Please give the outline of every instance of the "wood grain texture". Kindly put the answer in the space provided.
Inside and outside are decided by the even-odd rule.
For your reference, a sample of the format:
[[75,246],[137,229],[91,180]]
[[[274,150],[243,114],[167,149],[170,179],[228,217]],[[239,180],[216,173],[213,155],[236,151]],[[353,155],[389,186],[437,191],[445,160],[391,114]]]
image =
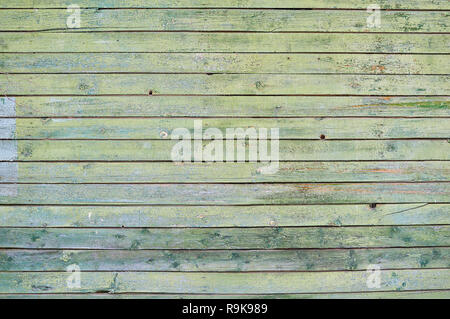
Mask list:
[[42,53],[38,54],[24,53],[20,54],[2,53],[0,57],[0,62],[3,72],[14,73],[82,73],[91,72],[96,73],[107,72],[192,73],[327,73],[352,74],[356,73],[367,74],[450,74],[450,68],[447,55],[410,55],[376,54],[367,55],[363,54],[286,54],[264,53],[104,53],[87,53],[83,54],[71,53]]
[[66,97],[62,96],[44,97],[32,96],[34,97],[0,97],[0,116],[12,116],[11,108],[4,108],[8,103],[15,106],[14,116],[21,117],[154,117],[228,117],[293,117],[312,116],[319,117],[348,116],[359,117],[363,116],[374,117],[386,116],[403,117],[450,117],[450,97],[341,97],[337,96],[329,97],[282,96],[284,97],[258,96],[207,96],[203,97],[195,96],[153,96],[149,97],[137,96],[130,97],[126,96],[106,96]]
[[256,119],[252,118],[230,119],[131,119],[0,119],[0,138],[5,139],[147,139],[154,139],[158,140],[168,138],[176,128],[187,128],[194,139],[194,129],[195,123],[201,123],[201,136],[196,139],[212,140],[212,137],[202,136],[208,128],[218,128],[225,135],[227,128],[252,128],[256,130],[278,128],[280,139],[319,139],[322,134],[328,139],[391,139],[414,138],[425,139],[446,138],[450,137],[450,119],[373,119],[361,118],[353,119],[343,118],[271,119]]
[[75,53],[96,52],[152,52],[235,53],[239,52],[268,53],[293,53],[298,52],[321,53],[448,53],[450,35],[446,34],[374,34],[330,33],[240,33],[176,32],[95,32],[91,33],[69,32],[8,32],[0,34],[0,52],[71,52]]
[[32,162],[0,162],[0,182],[7,183],[111,183],[250,183],[273,182],[378,182],[414,182],[447,181],[450,172],[448,162],[442,161],[422,161],[395,162],[384,161],[380,162],[280,162],[278,172],[268,175],[258,173],[261,163],[189,163],[143,162],[74,163]]
[[[135,0],[80,0],[76,3],[81,7],[106,8],[181,8],[189,7],[194,8],[209,8],[213,7],[218,8],[300,8],[352,8],[365,9],[374,2],[370,0],[338,0],[334,1],[322,0],[305,0],[301,1],[293,0],[226,0],[218,2],[213,0],[159,0],[155,1]],[[406,1],[400,0],[379,0],[377,3],[384,9],[431,9],[446,10],[450,9],[446,0],[410,0]],[[38,2],[31,0],[17,0],[12,3],[8,2],[1,3],[0,8],[65,8],[72,4],[71,0],[41,0]]]
[[450,248],[391,248],[387,249],[363,249],[281,250],[256,250],[252,251],[240,250],[207,251],[159,250],[18,250],[0,250],[0,271],[39,271],[43,269],[47,271],[66,271],[66,267],[72,264],[76,264],[84,271],[172,271],[195,272],[222,271],[234,272],[257,271],[331,271],[354,270],[366,270],[370,265],[377,264],[383,269],[420,268],[420,269],[449,267]]
[[450,90],[448,84],[450,76],[443,76],[431,75],[427,76],[417,75],[404,76],[394,75],[298,75],[262,74],[258,75],[248,74],[215,74],[211,75],[199,74],[92,74],[85,75],[75,74],[60,75],[56,74],[34,75],[14,74],[0,74],[1,95],[103,95],[107,94],[124,95],[152,95],[300,95],[450,95]]
[[55,204],[134,205],[261,205],[326,204],[387,203],[422,203],[426,202],[445,203],[450,203],[450,183],[444,182],[431,182],[429,183],[390,183],[298,184],[134,184],[130,185],[124,184],[4,184],[0,186],[3,193],[8,195],[0,197],[0,204]]
[[272,227],[313,226],[404,225],[439,225],[450,224],[449,209],[449,204],[425,204],[378,204],[373,208],[368,205],[313,205],[239,206],[139,206],[132,207],[98,206],[0,206],[0,213],[5,217],[0,220],[0,227],[88,227],[92,228],[115,227],[226,227]]
[[[450,173],[449,24],[450,2],[442,0],[379,0],[381,23],[377,29],[367,26],[369,0],[227,0],[219,1],[205,0],[80,0],[75,3],[81,7],[81,29],[68,29],[68,0],[19,0],[0,3],[0,298],[334,298],[449,298],[450,294]],[[244,141],[247,162],[172,162],[172,132],[183,127],[193,134],[194,120],[201,120],[204,128],[280,128],[280,169],[270,176],[262,173],[268,163],[248,162],[249,141]],[[66,267],[74,263],[81,267],[81,288],[68,288]],[[375,289],[367,287],[368,270],[373,264],[381,267],[381,286]]]
[[[1,151],[0,156],[0,161],[172,161],[171,153],[173,147],[180,141],[174,140],[38,140],[0,140]],[[332,141],[322,140],[315,141],[303,140],[280,140],[279,145],[279,157],[281,161],[356,161],[363,160],[367,161],[386,160],[450,160],[450,143],[446,140],[336,140]],[[245,149],[245,160],[248,160],[248,141],[246,141]],[[203,141],[203,147],[212,141]],[[224,154],[227,155],[224,142]]]
[[[356,271],[354,272],[336,272],[278,273],[176,273],[172,272],[166,273],[107,272],[97,273],[86,272],[82,273],[82,288],[69,289],[66,284],[67,273],[56,273],[52,272],[42,273],[20,273],[14,272],[2,274],[0,278],[0,293],[24,293],[28,292],[41,293],[66,293],[81,292],[86,293],[99,291],[113,293],[117,292],[180,293],[257,293],[288,293],[343,292],[362,292],[367,291],[367,275],[365,271]],[[450,274],[450,270],[446,269],[438,270],[424,270],[381,270],[381,286],[372,291],[404,291],[422,289],[448,289],[446,279]]]
[[81,29],[68,29],[67,24],[67,19],[70,15],[66,9],[36,10],[0,10],[0,31],[53,31],[58,30],[83,31],[116,31],[120,30],[133,31],[246,31],[269,32],[422,32],[450,32],[450,27],[446,23],[450,13],[443,11],[387,11],[382,14],[383,21],[379,27],[368,27],[367,18],[372,14],[364,11],[347,10],[261,10],[211,9],[205,10],[181,9],[177,10],[157,9],[146,10],[139,9],[111,10],[85,9],[80,12]]
[[379,226],[375,227],[313,227],[285,228],[281,227],[259,228],[187,228],[125,229],[121,228],[111,229],[97,229],[75,228],[70,230],[57,228],[52,229],[44,228],[0,228],[0,245],[5,248],[28,248],[95,249],[129,249],[133,250],[146,249],[273,249],[300,248],[356,248],[379,247],[429,247],[450,246],[450,226]]

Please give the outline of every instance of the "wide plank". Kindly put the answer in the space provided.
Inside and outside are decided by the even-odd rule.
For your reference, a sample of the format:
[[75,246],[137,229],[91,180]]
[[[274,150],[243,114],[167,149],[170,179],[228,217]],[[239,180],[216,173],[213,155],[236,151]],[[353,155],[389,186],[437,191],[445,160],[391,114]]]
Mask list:
[[390,291],[403,291],[423,289],[448,289],[449,269],[432,270],[423,269],[419,270],[381,270],[380,274],[381,282],[379,288],[367,288],[369,274],[364,271],[340,272],[289,272],[281,273],[277,272],[259,273],[192,273],[156,272],[81,272],[81,288],[69,288],[67,284],[68,273],[60,272],[17,272],[3,273],[0,277],[0,293],[42,293],[107,292],[111,293],[122,292],[173,293],[218,293],[237,294],[246,293],[259,294],[282,293],[287,294],[296,293]]
[[80,54],[72,53],[42,53],[38,54],[24,53],[20,54],[2,53],[0,57],[3,72],[12,73],[84,73],[88,72],[99,73],[121,72],[152,73],[263,73],[340,73],[381,74],[450,74],[450,68],[447,55],[422,55],[362,54],[299,54],[249,53],[89,53]]
[[279,74],[134,74],[0,74],[1,95],[152,95],[420,95],[450,95],[450,76],[444,75],[360,75],[346,74],[336,75],[314,74],[309,75],[297,74],[293,75]]
[[[172,161],[172,148],[180,141],[174,140],[17,140],[0,140],[0,161]],[[279,161],[348,161],[405,160],[450,160],[450,143],[446,140],[409,140],[319,140],[315,141],[305,140],[279,140]],[[249,140],[244,144],[245,160],[249,161]],[[227,157],[226,143],[223,143],[224,153],[223,162]],[[203,148],[212,141],[203,141]],[[234,153],[232,162],[236,162],[236,151]],[[204,161],[211,161],[206,157]],[[193,148],[193,140],[190,147]]]
[[[214,0],[160,0],[156,1],[134,0],[77,0],[77,4],[81,7],[86,8],[168,8],[291,8],[301,9],[310,8],[338,8],[365,9],[374,2],[371,0],[336,0],[331,2],[327,0],[304,0],[300,1],[296,0],[225,0],[218,2]],[[446,0],[378,0],[377,3],[383,9],[429,9],[446,10],[450,9]],[[16,0],[13,2],[1,2],[0,8],[65,8],[72,4],[72,0],[42,0],[38,1],[28,0]]]
[[175,271],[192,272],[225,271],[243,272],[250,271],[330,271],[353,270],[365,270],[375,263],[382,269],[443,268],[449,267],[450,248],[391,248],[389,249],[356,249],[348,250],[344,249],[300,250],[265,250],[257,251],[235,250],[219,251],[147,250],[27,250],[0,250],[0,271],[65,271],[68,265],[77,264],[83,272],[88,271]]
[[0,183],[6,183],[110,183],[224,183],[299,182],[401,182],[411,182],[446,181],[450,175],[450,167],[447,161],[415,161],[399,162],[379,161],[377,162],[280,162],[278,171],[268,175],[259,173],[258,169],[264,165],[257,163],[184,163],[152,162],[110,162],[106,163],[42,162],[0,162]]
[[293,32],[433,32],[438,33],[450,31],[450,26],[442,22],[449,18],[449,13],[445,11],[385,11],[381,13],[382,21],[378,27],[369,26],[367,20],[374,13],[365,11],[349,10],[267,10],[211,9],[204,10],[194,9],[135,9],[113,10],[84,9],[80,11],[80,28],[68,28],[67,21],[71,13],[64,9],[33,9],[21,10],[0,10],[0,31],[46,31],[67,30],[84,32],[89,31],[210,31]]
[[335,96],[331,97],[287,96],[280,97],[268,96],[155,96],[148,97],[138,96],[106,96],[98,97],[94,96],[68,97],[61,96],[43,97],[36,96],[30,97],[0,97],[0,116],[7,117],[118,117],[218,117],[273,117],[277,118],[314,116],[319,117],[349,116],[358,117],[366,116],[371,117],[391,116],[398,117],[450,117],[450,97],[351,97]]
[[356,205],[288,205],[266,206],[135,206],[131,207],[99,206],[0,206],[0,227],[93,227],[97,228],[108,227],[256,227],[328,226],[389,225],[437,225],[450,224],[449,204],[424,204],[398,204]]
[[146,249],[250,249],[322,248],[418,247],[431,247],[450,246],[450,226],[378,226],[376,227],[308,227],[290,228],[276,227],[254,228],[186,228],[126,229],[120,228],[112,229],[64,228],[0,228],[0,246],[4,248],[75,249],[129,249],[133,250]]
[[[320,139],[322,134],[328,139],[373,139],[432,138],[450,138],[450,119],[378,119],[358,118],[352,119],[340,118],[262,119],[247,118],[231,119],[204,119],[198,118],[184,119],[110,119],[0,119],[0,139],[147,139],[165,139],[172,135],[174,130],[178,128],[187,128],[193,138],[209,140],[213,137],[203,136],[208,128],[216,128],[222,131],[224,138],[227,129],[239,128],[259,130],[277,128],[279,132],[279,139]],[[201,136],[193,136],[197,132]]]
[[257,53],[266,52],[287,53],[304,52],[315,53],[319,52],[328,53],[448,53],[450,35],[446,34],[366,34],[344,33],[261,33],[233,32],[227,33],[193,32],[93,32],[86,33],[73,32],[8,32],[0,34],[0,53],[13,52],[81,52],[162,52],[225,53],[250,52]]

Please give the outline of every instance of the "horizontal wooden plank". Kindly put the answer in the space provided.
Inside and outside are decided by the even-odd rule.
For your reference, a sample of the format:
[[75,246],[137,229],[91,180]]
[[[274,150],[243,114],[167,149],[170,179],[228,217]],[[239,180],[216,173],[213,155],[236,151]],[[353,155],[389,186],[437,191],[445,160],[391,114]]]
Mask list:
[[241,96],[237,97],[229,96],[209,96],[205,97],[193,96],[184,97],[174,96],[154,96],[150,97],[135,96],[131,98],[127,96],[103,97],[88,96],[84,97],[53,97],[0,97],[0,116],[21,117],[87,117],[91,116],[136,117],[142,116],[171,117],[181,116],[186,117],[282,117],[311,116],[368,116],[372,117],[381,116],[424,117],[450,117],[450,97],[445,97],[333,97],[323,97],[291,96],[277,97]]
[[450,183],[443,182],[437,183],[359,183],[329,184],[132,184],[0,184],[0,204],[52,204],[144,205],[238,205],[320,204],[381,203],[425,203],[429,202],[444,203],[450,203]]
[[143,293],[79,293],[72,294],[68,293],[48,294],[43,293],[19,294],[0,294],[0,299],[37,299],[41,298],[50,299],[206,299],[232,299],[236,300],[243,299],[331,299],[448,299],[450,295],[450,290],[417,290],[419,291],[387,292],[342,293],[329,293],[297,294],[205,294],[161,294],[153,293],[149,294]]
[[[203,136],[208,128],[216,128],[223,132],[224,139],[227,129],[242,128],[246,131],[249,127],[258,130],[275,128],[279,129],[279,139],[320,139],[322,134],[328,139],[379,139],[387,138],[391,139],[412,138],[450,138],[450,119],[402,119],[334,118],[268,119],[241,118],[236,119],[153,119],[128,119],[0,119],[0,139],[158,139],[170,138],[176,128],[185,128],[189,130],[192,138],[209,140],[213,137]],[[194,136],[198,131],[200,136]]]
[[275,249],[298,248],[354,248],[377,247],[427,247],[450,246],[450,226],[380,226],[376,227],[315,227],[285,228],[280,227],[266,228],[227,228],[135,229],[97,229],[75,228],[70,229],[52,228],[0,228],[0,246],[4,248],[40,248],[83,249],[217,249]]
[[408,76],[394,75],[352,75],[348,74],[334,75],[315,74],[311,75],[249,74],[214,74],[210,75],[200,74],[55,74],[0,74],[0,85],[3,95],[84,95],[120,94],[131,95],[167,95],[279,95],[373,95],[450,95],[449,83],[450,76],[426,75],[412,75]]
[[1,217],[0,227],[149,227],[226,227],[327,226],[390,225],[425,225],[450,224],[450,218],[447,213],[449,209],[449,204],[377,204],[375,208],[368,205],[316,205],[302,206],[290,205],[268,206],[191,206],[187,207],[173,206],[139,206],[135,207],[89,206],[0,206]]
[[18,10],[0,10],[0,31],[53,31],[58,30],[83,31],[116,31],[120,30],[133,31],[246,31],[269,32],[414,32],[450,32],[450,27],[443,22],[449,18],[449,13],[444,11],[387,11],[382,13],[382,23],[377,27],[369,26],[367,20],[373,12],[350,10],[272,10],[200,9],[136,9],[112,10],[84,9],[80,11],[80,29],[68,28],[67,19],[72,14],[65,9],[22,9]]
[[[180,273],[172,272],[168,273],[160,272],[104,272],[100,273],[82,272],[81,277],[81,288],[68,288],[67,283],[68,274],[61,272],[34,273],[30,272],[24,273],[11,272],[2,274],[0,278],[0,293],[64,293],[105,291],[110,292],[189,293],[260,293],[288,293],[341,292],[388,291],[404,291],[422,289],[448,289],[450,269],[434,270],[380,270],[381,283],[379,288],[367,288],[369,274],[364,271],[342,272],[331,272],[245,273]],[[17,283],[11,286],[12,282]]]
[[441,161],[433,162],[392,162],[384,161],[382,162],[283,162],[279,164],[279,170],[273,174],[267,175],[258,173],[258,169],[265,165],[258,163],[197,163],[133,162],[86,163],[22,162],[18,163],[8,162],[0,162],[0,182],[40,183],[205,183],[247,183],[270,182],[375,182],[402,182],[446,181],[450,175],[450,168],[448,162]]
[[74,264],[78,265],[83,272],[88,271],[177,271],[192,272],[215,271],[320,271],[365,270],[375,263],[382,269],[421,268],[449,268],[450,248],[390,248],[392,249],[315,250],[233,251],[189,251],[175,250],[155,251],[101,250],[0,250],[0,271],[65,271],[67,266]]
[[[103,8],[182,8],[190,7],[191,8],[299,8],[352,8],[365,9],[374,2],[371,0],[336,0],[331,2],[327,0],[301,0],[303,1],[292,0],[225,0],[218,2],[214,0],[160,0],[156,1],[132,0],[78,0],[77,3],[80,7]],[[449,10],[448,1],[442,0],[378,0],[377,3],[383,9],[432,9]],[[65,8],[72,4],[71,0],[41,0],[37,2],[32,0],[16,0],[12,3],[6,2],[0,4],[0,8]]]
[[5,53],[0,55],[0,59],[3,72],[12,73],[66,73],[105,72],[137,72],[162,73],[167,72],[186,73],[331,73],[396,74],[450,74],[450,68],[447,55],[420,55],[354,54],[307,54],[241,53],[88,53],[81,54],[69,53],[46,53],[35,54],[27,53],[17,54]]
[[265,295],[257,294],[239,294],[235,295],[229,294],[151,294],[140,293],[138,294],[128,293],[86,293],[72,294],[68,293],[50,294],[41,293],[21,294],[0,294],[0,299],[35,299],[39,298],[52,299],[206,299],[296,299],[387,299],[448,299],[450,296],[450,290],[420,290],[422,291],[382,292],[348,293],[332,293],[296,294],[263,294]]
[[374,53],[448,53],[448,46],[450,35],[444,34],[353,34],[349,33],[339,34],[314,33],[222,33],[196,32],[192,33],[156,32],[99,32],[86,33],[74,32],[70,33],[64,32],[57,33],[49,32],[7,32],[0,34],[0,52],[145,52],[226,52],[230,53],[243,52],[275,52],[279,53],[308,52],[347,53],[351,52]]
[[[180,141],[174,140],[150,140],[144,141],[110,140],[0,140],[0,161],[7,161],[139,161],[172,161],[171,150]],[[450,143],[446,140],[352,140],[336,141],[280,140],[279,145],[279,160],[284,161],[353,161],[366,160],[370,161],[383,160],[450,160]],[[245,158],[248,162],[249,148],[248,141],[246,141],[245,150]],[[224,143],[224,160],[228,154],[225,149],[226,143]],[[212,141],[203,141],[204,147]],[[234,163],[236,160],[236,152],[234,152]]]

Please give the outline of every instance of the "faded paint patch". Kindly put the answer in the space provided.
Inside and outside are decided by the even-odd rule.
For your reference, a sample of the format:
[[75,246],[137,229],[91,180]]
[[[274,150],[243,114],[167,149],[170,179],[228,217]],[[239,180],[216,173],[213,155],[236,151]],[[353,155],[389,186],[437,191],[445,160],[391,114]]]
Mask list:
[[[13,163],[0,163],[0,183],[18,183],[18,162]],[[18,149],[16,140],[0,140],[0,160],[5,161],[13,161],[18,159]],[[0,139],[11,139],[15,138],[16,130],[16,118],[0,119]],[[0,116],[7,117],[16,117],[16,102],[15,98],[3,97],[0,100]],[[0,196],[17,196],[18,190],[17,184],[0,184]]]
[[15,117],[16,115],[16,99],[13,97],[1,97],[0,100],[0,116],[3,117]]
[[0,139],[11,139],[15,138],[16,128],[16,119],[4,118],[6,119],[0,119]]
[[18,182],[18,163],[16,162],[0,162],[0,183],[6,183],[4,182],[13,183]]

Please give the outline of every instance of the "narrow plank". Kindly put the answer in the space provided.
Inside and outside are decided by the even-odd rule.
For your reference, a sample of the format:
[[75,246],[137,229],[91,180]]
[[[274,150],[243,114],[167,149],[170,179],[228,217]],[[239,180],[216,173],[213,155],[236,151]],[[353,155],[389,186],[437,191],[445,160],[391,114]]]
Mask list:
[[120,117],[139,117],[143,116],[166,117],[174,117],[178,116],[189,117],[283,117],[314,116],[320,117],[331,116],[368,116],[372,117],[383,116],[424,117],[450,117],[450,97],[345,97],[339,96],[331,97],[283,96],[285,97],[257,96],[209,96],[205,97],[195,96],[184,97],[174,96],[154,96],[150,97],[134,96],[97,97],[93,96],[85,97],[39,97],[0,97],[0,116],[21,117],[101,117],[105,116]]
[[[80,7],[103,8],[208,8],[295,8],[299,9],[308,8],[342,8],[365,9],[374,2],[370,0],[336,0],[332,2],[325,0],[304,0],[300,2],[295,0],[225,0],[218,2],[214,0],[160,0],[151,2],[140,0],[78,0],[77,3]],[[449,10],[448,1],[442,0],[409,0],[406,2],[402,0],[378,0],[377,3],[383,9],[426,9]],[[7,2],[0,4],[0,8],[65,8],[72,4],[71,0],[41,0],[37,2],[32,0],[15,0],[13,3]]]
[[279,170],[270,175],[259,174],[258,169],[265,165],[258,163],[190,163],[140,162],[124,163],[120,162],[98,163],[86,163],[22,162],[18,163],[0,162],[0,182],[5,183],[121,183],[241,183],[282,182],[396,182],[400,181],[411,182],[447,181],[450,174],[450,168],[447,162],[441,161],[384,162],[283,162],[279,164]]
[[312,226],[405,225],[425,225],[450,224],[449,209],[449,204],[378,204],[372,208],[368,205],[316,205],[302,206],[290,205],[268,206],[191,206],[187,207],[171,206],[140,206],[136,207],[88,206],[0,206],[0,212],[2,216],[0,227],[94,227],[98,228],[107,227],[237,227]]
[[444,34],[356,34],[346,33],[342,34],[328,33],[220,33],[196,32],[192,33],[156,32],[100,32],[87,33],[73,32],[69,33],[65,32],[56,33],[50,32],[7,32],[0,34],[0,52],[110,52],[212,52],[232,53],[241,52],[266,52],[289,53],[296,52],[353,53],[448,53],[448,46],[450,35]]
[[235,295],[227,294],[168,294],[122,293],[103,293],[59,294],[47,294],[43,293],[35,294],[0,294],[0,299],[35,299],[39,298],[52,299],[206,299],[296,299],[387,299],[448,299],[450,296],[450,290],[418,290],[420,291],[384,292],[346,293],[339,293],[329,294],[325,293],[305,294],[277,294],[273,295],[269,294],[261,295],[249,294],[239,294]]
[[398,55],[376,54],[371,55],[359,54],[307,54],[241,53],[95,53],[76,54],[72,53],[47,53],[33,54],[27,53],[17,54],[5,53],[0,55],[0,59],[3,72],[12,73],[60,73],[113,72],[188,73],[321,73],[406,74],[450,74],[450,68],[447,55]]
[[[171,150],[180,141],[172,140],[151,140],[145,141],[107,140],[0,140],[0,161],[7,161],[139,161],[172,161]],[[298,140],[280,140],[279,145],[279,157],[281,161],[356,161],[365,160],[369,161],[386,160],[450,160],[450,143],[446,140],[336,140],[332,141],[322,140],[318,141]],[[248,142],[245,146],[245,158],[248,162]],[[212,142],[210,141],[203,141],[203,147]],[[225,157],[227,155],[225,147],[227,143],[223,143]],[[233,159],[236,161],[236,154]]]
[[0,299],[37,299],[41,298],[50,299],[206,299],[232,299],[236,300],[243,299],[334,299],[448,299],[450,295],[450,290],[419,290],[415,291],[393,292],[376,292],[354,293],[332,293],[296,294],[234,294],[165,294],[125,293],[89,293],[73,294],[67,293],[61,294],[47,294],[43,293],[35,294],[0,294]]
[[384,203],[425,203],[429,202],[444,203],[450,203],[450,182],[431,183],[383,183],[287,184],[131,184],[1,184],[0,204],[46,204],[50,205],[59,204],[65,205],[69,204],[126,205],[251,205],[333,204]]
[[77,264],[83,272],[88,271],[175,271],[192,272],[225,271],[243,272],[248,271],[324,271],[365,270],[375,263],[382,269],[425,268],[449,268],[450,248],[392,248],[390,249],[317,250],[232,251],[192,251],[170,250],[161,251],[93,250],[0,250],[0,271],[65,271],[68,265]]
[[434,270],[421,270],[382,270],[380,287],[371,289],[367,287],[368,274],[364,271],[343,272],[259,273],[200,273],[128,272],[105,272],[99,273],[83,272],[81,279],[81,288],[68,288],[66,281],[69,274],[60,272],[36,273],[28,272],[24,273],[12,272],[3,274],[0,278],[0,293],[54,293],[95,292],[99,291],[116,292],[176,293],[227,293],[231,294],[248,293],[263,294],[278,293],[291,294],[289,293],[344,292],[385,291],[404,291],[422,289],[448,289],[450,269]]
[[0,31],[53,31],[58,30],[83,31],[117,31],[121,30],[132,31],[236,31],[271,32],[414,32],[450,32],[450,27],[442,21],[449,19],[449,13],[444,11],[387,11],[382,13],[382,22],[379,27],[368,26],[367,19],[372,14],[365,11],[345,10],[256,10],[214,9],[201,10],[195,9],[135,9],[113,10],[84,9],[80,13],[81,25],[80,29],[67,28],[67,20],[70,15],[66,9],[22,9],[18,10],[0,10]]
[[52,228],[0,228],[0,243],[3,248],[30,248],[91,249],[129,249],[133,250],[146,249],[273,249],[300,248],[359,248],[382,247],[437,247],[450,245],[450,226],[380,226],[376,227],[311,227],[289,228],[276,227],[272,228],[228,228],[136,229],[97,229],[75,228],[70,229]]
[[226,130],[230,128],[242,128],[246,130],[250,128],[257,130],[264,129],[279,128],[279,139],[320,139],[320,135],[325,135],[327,139],[391,139],[414,138],[450,138],[450,119],[380,119],[360,118],[350,119],[346,118],[266,119],[243,118],[235,119],[203,119],[199,118],[189,119],[128,119],[0,119],[0,138],[5,139],[151,139],[160,140],[172,135],[174,130],[178,128],[187,128],[194,139],[194,133],[200,132],[200,138],[209,140],[213,137],[202,136],[208,128],[217,128],[225,135]]
[[293,75],[275,74],[139,74],[0,74],[1,95],[100,95],[104,94],[171,95],[301,95],[450,95],[450,89],[448,85],[450,76],[430,75],[411,75],[407,76],[397,75],[353,75],[349,74],[333,75],[315,74],[309,75],[297,74]]
[[273,294],[257,295],[239,294],[235,295],[227,294],[168,294],[122,293],[102,293],[61,294],[47,294],[43,293],[35,294],[0,294],[0,299],[35,299],[39,298],[52,299],[206,299],[296,299],[448,299],[450,296],[450,290],[419,290],[420,291],[386,292],[345,293],[339,293],[329,294],[325,293],[305,294]]

